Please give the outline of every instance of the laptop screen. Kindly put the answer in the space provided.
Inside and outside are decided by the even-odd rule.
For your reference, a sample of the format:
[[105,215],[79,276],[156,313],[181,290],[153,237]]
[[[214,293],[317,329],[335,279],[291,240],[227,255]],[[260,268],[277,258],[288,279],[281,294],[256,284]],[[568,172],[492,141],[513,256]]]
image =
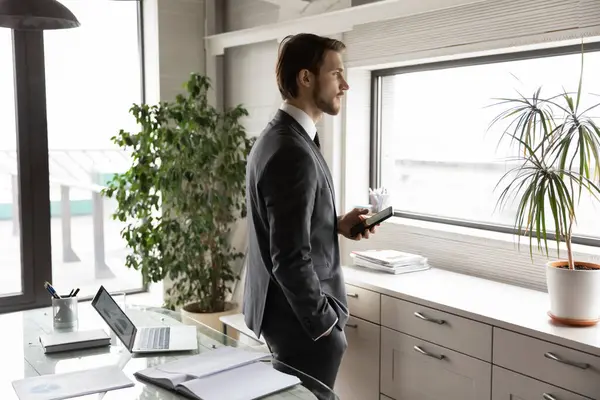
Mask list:
[[92,305],[113,331],[127,348],[130,352],[134,346],[135,335],[137,330],[132,322],[106,290],[102,285],[92,301]]

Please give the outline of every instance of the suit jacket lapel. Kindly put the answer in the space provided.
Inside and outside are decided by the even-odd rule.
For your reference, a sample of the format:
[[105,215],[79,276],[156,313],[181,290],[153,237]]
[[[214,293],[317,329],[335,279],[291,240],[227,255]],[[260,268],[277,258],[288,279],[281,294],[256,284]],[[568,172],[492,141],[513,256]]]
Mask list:
[[332,200],[334,197],[333,184],[333,180],[326,162],[315,142],[312,140],[308,134],[296,120],[288,114],[281,110],[278,110],[277,114],[275,115],[275,119],[281,122],[289,124],[292,129],[297,133],[304,138],[311,149],[313,153],[317,159],[325,176],[330,190],[332,195]]

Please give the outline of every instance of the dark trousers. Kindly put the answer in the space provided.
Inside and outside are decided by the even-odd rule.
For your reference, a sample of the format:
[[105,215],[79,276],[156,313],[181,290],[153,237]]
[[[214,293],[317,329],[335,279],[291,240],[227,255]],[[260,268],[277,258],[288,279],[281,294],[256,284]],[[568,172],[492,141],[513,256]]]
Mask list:
[[[330,334],[315,341],[306,333],[285,299],[278,299],[270,298],[267,302],[262,328],[262,335],[273,355],[275,368],[285,373],[296,375],[301,380],[303,385],[320,399],[327,400],[334,398],[329,393],[333,391],[336,378],[347,344],[345,333],[335,326]],[[314,379],[307,378],[302,374],[307,375]],[[295,372],[300,370],[301,374]],[[328,387],[323,387],[321,383]]]

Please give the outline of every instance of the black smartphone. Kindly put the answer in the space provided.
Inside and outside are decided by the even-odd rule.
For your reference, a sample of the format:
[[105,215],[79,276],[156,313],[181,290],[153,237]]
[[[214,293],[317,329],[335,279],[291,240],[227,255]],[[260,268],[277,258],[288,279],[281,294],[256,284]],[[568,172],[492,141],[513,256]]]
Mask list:
[[356,235],[361,234],[365,231],[393,216],[393,210],[391,206],[377,213],[360,223],[352,227],[350,233],[352,237],[358,236]]

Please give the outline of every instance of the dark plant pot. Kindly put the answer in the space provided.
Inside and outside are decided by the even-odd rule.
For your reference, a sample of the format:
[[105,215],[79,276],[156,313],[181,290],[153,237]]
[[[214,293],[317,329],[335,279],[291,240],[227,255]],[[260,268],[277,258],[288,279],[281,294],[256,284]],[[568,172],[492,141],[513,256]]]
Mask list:
[[[224,333],[224,325],[220,320],[221,317],[229,315],[240,313],[237,304],[228,302],[226,304],[225,310],[220,312],[207,313],[195,312],[193,311],[198,309],[197,303],[190,303],[181,308],[182,321],[186,324],[194,324],[200,326],[207,326],[221,333]],[[238,336],[237,332],[229,332],[228,330],[227,335],[237,340],[239,336]]]

